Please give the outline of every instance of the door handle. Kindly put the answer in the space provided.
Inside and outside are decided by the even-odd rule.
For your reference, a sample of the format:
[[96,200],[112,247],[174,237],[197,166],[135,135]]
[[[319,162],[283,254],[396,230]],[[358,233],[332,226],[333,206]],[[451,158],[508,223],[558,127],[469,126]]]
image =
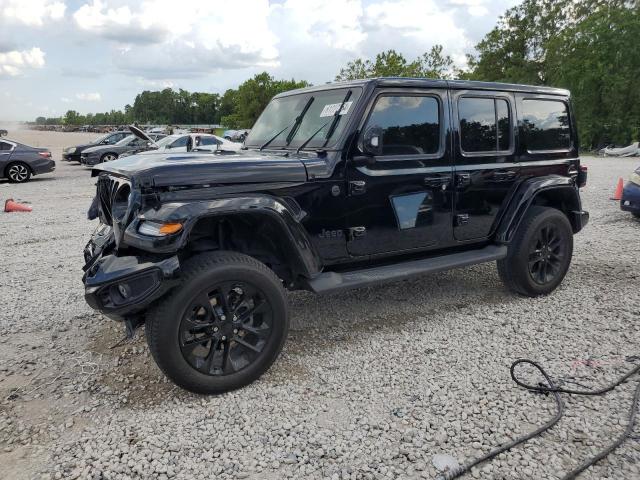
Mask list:
[[434,188],[442,188],[444,191],[449,184],[450,184],[451,180],[451,175],[444,174],[442,175],[429,175],[424,178],[424,185]]
[[512,180],[516,177],[517,173],[516,171],[497,171],[499,172],[495,172],[491,175],[491,179],[495,181],[507,181]]

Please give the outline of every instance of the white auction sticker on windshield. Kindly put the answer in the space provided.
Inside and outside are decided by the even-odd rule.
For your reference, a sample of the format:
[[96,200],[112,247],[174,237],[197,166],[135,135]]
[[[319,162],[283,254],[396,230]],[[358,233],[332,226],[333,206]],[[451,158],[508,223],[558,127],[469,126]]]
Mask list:
[[[334,116],[342,104],[343,103],[338,103],[332,104],[325,105],[323,109],[320,114],[320,117],[327,117]],[[339,115],[345,115],[349,110],[353,102],[352,101],[348,102],[345,102],[344,105],[340,111]]]

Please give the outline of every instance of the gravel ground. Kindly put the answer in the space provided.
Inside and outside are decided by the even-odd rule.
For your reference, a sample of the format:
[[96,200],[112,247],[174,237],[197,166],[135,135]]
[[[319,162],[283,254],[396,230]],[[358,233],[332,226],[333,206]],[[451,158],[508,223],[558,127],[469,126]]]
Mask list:
[[[627,177],[637,165],[638,159],[584,158],[589,168],[589,186],[583,190],[584,205],[591,213],[591,223],[575,240],[573,264],[562,286],[549,297],[530,299],[507,293],[491,263],[395,284],[324,297],[303,293],[290,294],[294,327],[280,359],[261,380],[238,392],[208,397],[188,394],[166,381],[152,361],[143,338],[112,348],[124,335],[121,327],[89,309],[84,302],[81,280],[82,249],[95,224],[84,219],[93,191],[93,182],[84,168],[60,162],[56,172],[16,187],[0,181],[0,197],[31,202],[35,211],[27,214],[0,214],[0,301],[3,306],[0,316],[0,478],[91,478],[98,479],[171,478],[183,479],[228,478],[272,479],[291,478],[363,479],[368,478],[433,478],[438,474],[432,463],[434,454],[452,454],[461,464],[544,422],[553,414],[553,398],[523,391],[509,380],[509,365],[522,356],[540,361],[555,377],[593,387],[615,378],[638,361],[640,289],[640,223],[608,199],[619,176]],[[566,398],[566,416],[551,431],[473,471],[467,478],[525,479],[558,478],[623,432],[636,379],[601,398]],[[581,477],[587,479],[640,479],[640,445],[637,436]],[[79,140],[79,135],[18,131],[13,138],[51,146],[57,156],[62,146]]]

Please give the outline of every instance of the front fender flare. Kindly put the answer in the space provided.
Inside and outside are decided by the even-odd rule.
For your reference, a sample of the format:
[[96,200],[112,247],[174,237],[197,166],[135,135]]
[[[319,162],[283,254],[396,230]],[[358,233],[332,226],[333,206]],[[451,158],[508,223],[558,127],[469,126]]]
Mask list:
[[540,195],[551,195],[562,199],[562,209],[567,215],[576,234],[588,221],[588,213],[583,211],[578,188],[572,178],[558,175],[532,178],[522,182],[511,198],[508,207],[500,220],[495,239],[497,243],[508,244],[512,239],[527,211]]
[[[151,209],[136,217],[127,228],[124,235],[125,244],[147,251],[161,253],[173,253],[185,247],[191,231],[198,221],[206,217],[245,214],[258,214],[267,216],[278,224],[287,243],[285,250],[290,253],[291,265],[295,273],[311,278],[321,270],[321,261],[300,221],[305,216],[296,205],[290,205],[282,199],[267,195],[224,196],[213,200],[179,201],[165,203],[158,210]],[[150,237],[138,234],[138,225],[145,220],[163,222],[181,222],[184,226],[180,233],[166,237]]]

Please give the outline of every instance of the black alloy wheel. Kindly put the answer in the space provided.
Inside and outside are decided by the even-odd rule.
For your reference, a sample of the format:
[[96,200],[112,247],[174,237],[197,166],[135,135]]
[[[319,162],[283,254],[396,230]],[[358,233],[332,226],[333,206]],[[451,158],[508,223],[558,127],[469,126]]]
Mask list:
[[533,280],[540,285],[544,285],[554,280],[557,275],[561,272],[561,269],[565,262],[566,252],[566,243],[554,224],[547,224],[542,227],[532,241],[529,253],[529,272]]
[[497,262],[499,275],[507,287],[517,293],[531,297],[548,294],[557,288],[564,278],[570,265],[573,249],[573,232],[572,227],[566,215],[561,211],[552,207],[536,206],[531,206],[521,222],[508,248],[507,257]]
[[186,361],[194,368],[207,375],[226,375],[240,371],[254,361],[264,349],[271,334],[273,323],[273,311],[264,294],[256,286],[246,282],[225,282],[198,293],[186,310],[180,325],[180,349]]
[[259,378],[275,361],[283,347],[289,329],[289,316],[286,295],[282,282],[271,269],[256,259],[240,253],[228,251],[215,251],[196,255],[181,263],[181,282],[146,313],[145,332],[150,351],[158,366],[174,383],[192,392],[209,394],[220,393],[243,387]]

